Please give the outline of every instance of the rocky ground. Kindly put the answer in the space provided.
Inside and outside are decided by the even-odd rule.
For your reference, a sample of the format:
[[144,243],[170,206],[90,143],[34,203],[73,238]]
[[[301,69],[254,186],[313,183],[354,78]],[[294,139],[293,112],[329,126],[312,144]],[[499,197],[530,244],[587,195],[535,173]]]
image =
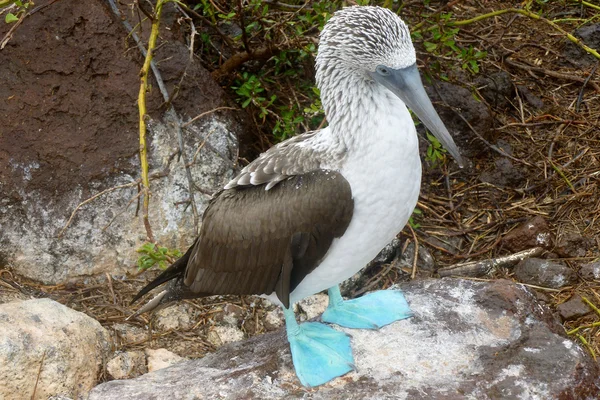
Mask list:
[[[434,165],[427,156],[428,141],[421,141],[425,168],[422,193],[414,221],[363,272],[343,285],[347,297],[400,284],[417,316],[376,332],[352,332],[358,371],[319,390],[301,389],[293,379],[279,310],[260,298],[230,296],[183,302],[159,313],[127,319],[137,307],[128,302],[157,271],[137,275],[135,251],[147,238],[135,206],[138,195],[136,111],[137,74],[142,57],[106,1],[42,3],[14,32],[1,53],[6,62],[0,63],[0,240],[0,367],[0,398],[83,398],[93,387],[91,398],[147,398],[148,392],[164,399],[174,393],[210,398],[503,398],[597,398],[600,384],[596,356],[600,350],[600,281],[598,209],[600,78],[597,61],[546,22],[510,13],[462,25],[455,38],[460,44],[487,51],[476,74],[464,69],[455,54],[426,52],[423,41],[416,41],[420,66],[434,77],[427,90],[471,165],[461,171],[450,161]],[[192,241],[195,228],[185,163],[193,174],[195,199],[200,213],[211,193],[236,172],[239,148],[242,158],[251,158],[256,147],[252,110],[230,110],[232,95],[219,87],[198,59],[188,63],[187,28],[176,9],[166,12],[157,58],[168,92],[179,91],[173,102],[181,121],[205,115],[182,131],[188,163],[177,159],[178,140],[158,89],[150,92],[151,169],[155,174],[151,220],[159,244],[184,249]],[[600,27],[595,9],[581,3],[540,5],[539,12],[595,49],[600,49]],[[424,5],[408,1],[402,13],[411,26],[451,10],[455,20],[464,20],[507,7],[503,2],[463,2]],[[317,318],[326,306],[326,295],[317,295],[297,305],[301,320]],[[10,25],[0,26],[0,38],[9,33]],[[133,15],[123,2],[120,9],[129,19]]]

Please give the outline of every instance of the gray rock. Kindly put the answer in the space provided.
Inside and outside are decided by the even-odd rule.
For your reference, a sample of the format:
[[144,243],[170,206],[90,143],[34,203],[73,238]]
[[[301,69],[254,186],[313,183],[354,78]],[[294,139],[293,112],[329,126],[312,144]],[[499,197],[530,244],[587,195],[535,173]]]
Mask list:
[[148,372],[148,369],[146,365],[146,357],[144,351],[128,351],[126,352],[119,352],[107,363],[106,368],[109,375],[114,379],[127,379],[136,377]]
[[145,353],[147,358],[147,368],[149,372],[151,372],[162,369],[180,362],[186,359],[174,353],[163,348],[159,349],[145,349]]
[[[59,283],[74,278],[103,273],[122,274],[131,269],[139,255],[135,251],[145,242],[146,234],[140,214],[136,216],[135,198],[139,194],[135,182],[140,178],[137,97],[139,90],[139,62],[135,45],[127,42],[128,34],[103,1],[60,3],[32,16],[28,21],[31,31],[48,33],[34,40],[24,32],[16,32],[3,52],[0,67],[0,97],[4,99],[18,92],[14,99],[2,107],[0,118],[4,122],[0,141],[0,264],[9,266],[20,275],[47,283]],[[185,250],[195,236],[191,208],[180,203],[188,200],[187,183],[183,162],[172,156],[178,147],[177,136],[169,121],[163,120],[164,101],[154,82],[148,94],[148,132],[150,173],[168,171],[166,176],[151,180],[150,220],[156,241],[164,246]],[[159,68],[170,92],[178,88],[173,104],[184,122],[201,113],[226,104],[226,95],[199,62],[190,62],[187,46],[173,37],[179,29],[170,30],[162,23],[161,43],[155,57],[161,60]],[[206,143],[191,168],[191,174],[197,186],[209,193],[219,189],[233,174],[232,167],[237,154],[237,139],[234,133],[242,130],[241,124],[234,119],[235,112],[226,111],[208,115],[184,129],[185,150],[190,161],[200,144]],[[117,185],[132,184],[132,186],[106,193],[81,208],[62,237],[58,237],[77,204]],[[208,195],[196,191],[195,196],[200,213],[207,205]],[[89,21],[88,29],[79,29],[81,21]]]
[[187,330],[193,327],[195,318],[196,310],[188,304],[184,303],[176,303],[165,308],[161,309],[155,313],[155,321],[154,325],[159,331],[182,330]]
[[557,309],[563,321],[568,320],[575,319],[590,313],[592,311],[588,305],[583,302],[582,298],[578,295],[574,295],[571,299],[557,306]]
[[552,248],[554,242],[552,233],[544,218],[540,216],[537,216],[519,225],[504,236],[501,244],[512,252],[517,252],[531,248],[538,247],[542,247],[548,249]]
[[395,238],[381,250],[377,256],[370,262],[373,264],[383,264],[391,262],[398,254],[400,250],[400,239]]
[[574,399],[596,398],[600,395],[598,367],[586,352],[564,335],[562,327],[554,320],[549,309],[539,304],[527,288],[507,281],[486,283],[455,279],[412,281],[402,287],[415,314],[414,318],[397,322],[377,331],[361,330],[344,330],[351,334],[357,370],[313,390],[301,387],[292,369],[291,358],[283,330],[255,337],[246,341],[229,345],[202,359],[184,362],[132,380],[107,382],[94,388],[88,400],[170,399],[174,398],[233,399],[345,399],[533,399],[569,398]]
[[51,396],[66,396],[74,398],[84,395],[96,384],[110,350],[109,334],[98,322],[84,314],[73,310],[49,299],[38,299],[0,304],[0,398],[16,400],[31,398],[36,380],[40,370],[35,399],[46,399]]
[[600,262],[592,262],[594,263],[590,263],[582,265],[579,271],[579,273],[581,277],[587,280],[600,280]]
[[326,309],[329,303],[329,299],[327,294],[319,293],[308,297],[297,303],[298,308],[300,313],[300,320],[303,321],[309,320],[321,315]]
[[267,330],[270,331],[276,330],[284,325],[284,316],[282,311],[280,307],[278,307],[266,313],[265,318],[264,325]]
[[143,341],[148,338],[148,332],[145,330],[137,326],[124,323],[119,323],[112,326],[112,328],[116,334],[117,338],[121,340],[122,344],[130,344]]
[[226,344],[231,343],[242,341],[245,337],[244,332],[238,328],[234,326],[226,325],[218,325],[210,328],[208,332],[207,337],[208,342],[212,344],[216,349]]
[[514,272],[516,278],[521,282],[534,285],[551,288],[559,288],[573,284],[577,281],[577,274],[570,268],[561,263],[535,258],[530,258],[523,260],[516,265]]
[[[427,248],[421,245],[420,244],[417,260],[417,268],[430,272],[434,272],[436,269],[435,261],[433,257]],[[402,254],[399,259],[399,265],[403,267],[412,269],[414,258],[415,248],[414,243],[410,242]]]
[[543,108],[544,104],[542,100],[537,96],[528,88],[527,87],[522,85],[518,85],[517,88],[519,95],[525,99],[525,101],[535,108],[539,110]]

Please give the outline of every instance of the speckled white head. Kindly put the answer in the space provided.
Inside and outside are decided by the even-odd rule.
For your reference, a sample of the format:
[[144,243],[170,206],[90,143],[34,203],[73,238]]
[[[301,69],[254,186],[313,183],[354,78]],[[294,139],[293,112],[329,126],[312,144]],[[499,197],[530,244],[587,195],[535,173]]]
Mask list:
[[400,69],[415,64],[416,57],[409,30],[405,23],[393,12],[384,8],[368,6],[353,6],[337,11],[327,23],[320,36],[320,42],[318,54],[316,59],[317,69],[317,80],[331,68],[335,65],[356,71],[373,72],[378,65],[384,65],[391,68]]
[[[406,118],[400,125],[411,124],[411,128],[403,132],[409,135],[415,131],[405,106],[410,107],[456,160],[459,165],[464,165],[459,150],[434,108],[423,87],[416,63],[416,56],[408,27],[396,14],[386,8],[367,6],[355,6],[342,9],[335,13],[325,26],[321,34],[318,54],[316,60],[316,82],[321,91],[321,100],[332,130],[337,134],[343,131],[355,132],[368,131],[382,122],[373,122],[373,118],[380,118],[375,111],[392,104],[395,109],[388,111],[388,116],[402,111]],[[399,103],[391,98],[392,94],[402,101]]]

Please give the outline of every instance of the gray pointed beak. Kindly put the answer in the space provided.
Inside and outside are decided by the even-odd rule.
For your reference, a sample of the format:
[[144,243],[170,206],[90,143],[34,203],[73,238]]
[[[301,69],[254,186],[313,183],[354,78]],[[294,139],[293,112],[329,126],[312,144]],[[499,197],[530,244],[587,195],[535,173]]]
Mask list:
[[430,131],[457,162],[461,168],[464,164],[461,155],[453,139],[436,112],[429,98],[424,89],[416,64],[402,69],[393,69],[386,67],[384,69],[385,75],[374,71],[371,76],[378,82],[394,93],[398,97],[414,112]]

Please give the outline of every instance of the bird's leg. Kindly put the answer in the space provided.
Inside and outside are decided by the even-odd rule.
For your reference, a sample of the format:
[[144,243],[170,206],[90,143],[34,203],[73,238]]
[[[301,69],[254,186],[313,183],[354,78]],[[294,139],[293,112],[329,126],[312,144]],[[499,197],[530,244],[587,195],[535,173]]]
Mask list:
[[323,314],[321,318],[325,322],[337,324],[341,326],[350,328],[373,329],[377,329],[396,321],[410,317],[413,315],[402,293],[397,290],[382,290],[370,293],[358,298],[350,300],[343,300],[340,291],[339,286],[335,286],[328,289],[329,299],[329,306]]
[[291,350],[292,358],[296,373],[302,384],[308,387],[318,386],[355,369],[350,343],[349,336],[324,324],[315,322],[309,322],[298,324],[291,306],[289,309],[283,308],[286,323],[287,335]]

